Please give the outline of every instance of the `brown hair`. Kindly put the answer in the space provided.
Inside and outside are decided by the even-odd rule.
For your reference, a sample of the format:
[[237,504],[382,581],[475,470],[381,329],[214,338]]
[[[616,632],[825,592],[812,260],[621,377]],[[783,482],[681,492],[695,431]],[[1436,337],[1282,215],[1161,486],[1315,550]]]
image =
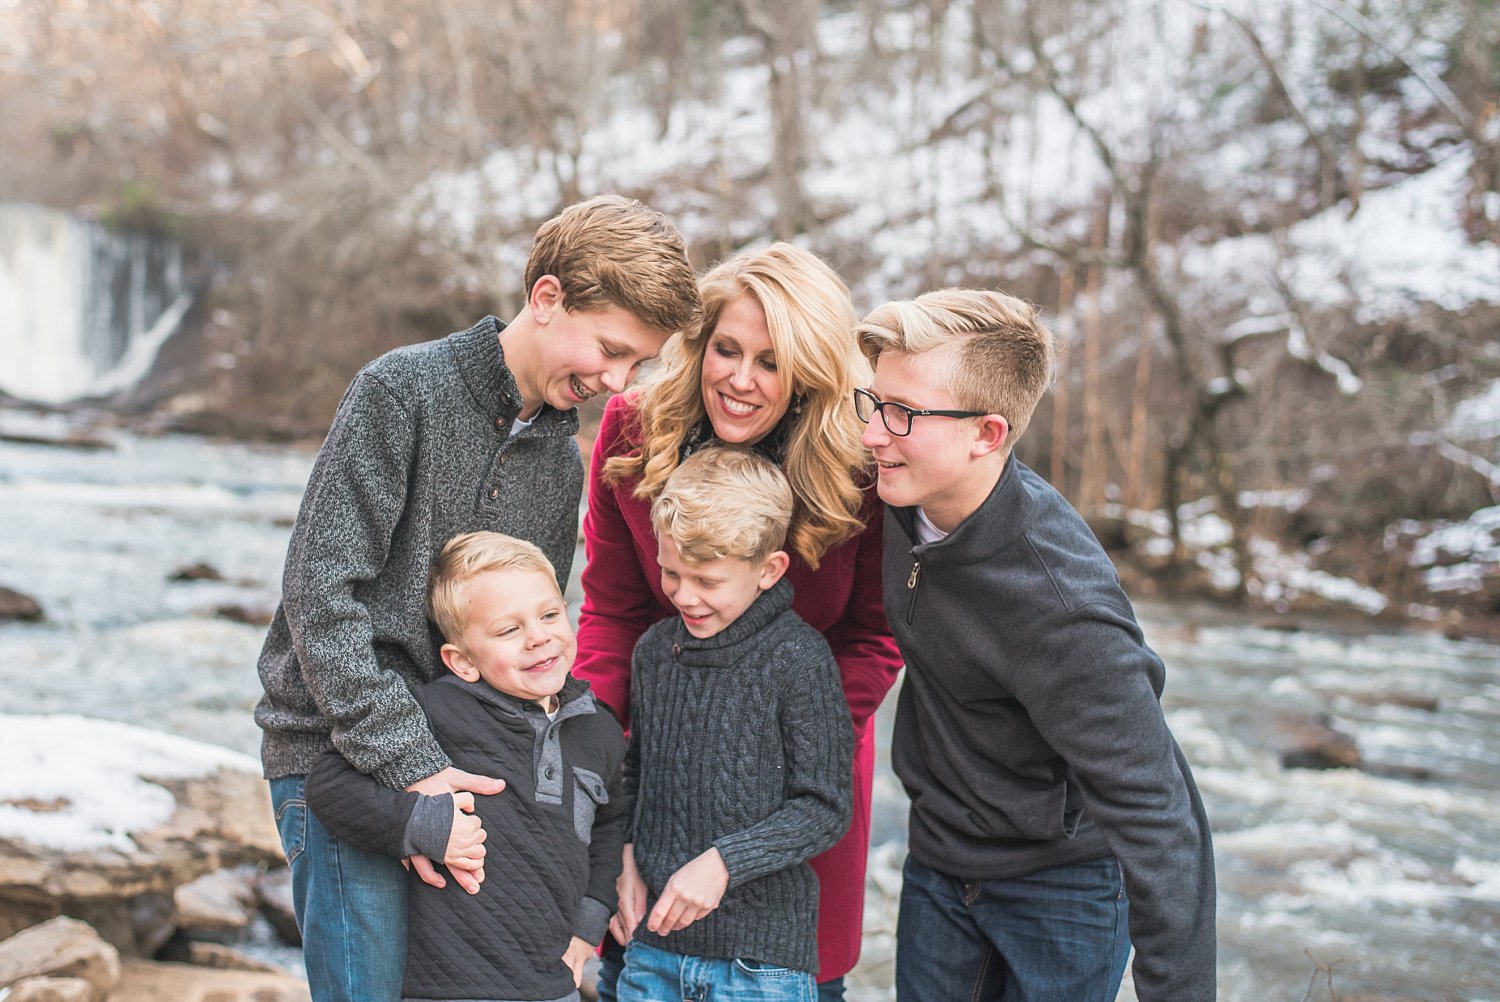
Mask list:
[[572,205],[542,225],[536,232],[526,269],[526,286],[528,293],[543,275],[554,275],[562,285],[564,307],[571,311],[601,310],[612,307],[623,308],[651,328],[670,334],[695,327],[702,312],[695,278],[680,232],[660,213],[634,200],[606,194]]
[[758,562],[783,547],[794,507],[790,483],[775,465],[747,449],[736,447],[717,447],[699,450],[677,466],[651,508],[651,517],[658,536],[672,538],[687,561],[700,564],[728,556]]
[[463,603],[464,587],[481,573],[507,570],[534,571],[545,575],[551,584],[556,588],[556,571],[545,554],[532,543],[493,531],[478,531],[458,535],[449,540],[433,563],[429,576],[428,601],[429,613],[447,642],[457,643],[466,625]]
[[958,408],[1002,415],[1009,425],[1012,444],[1025,431],[1037,404],[1052,382],[1055,358],[1054,336],[1041,320],[1038,308],[1013,296],[998,292],[949,288],[927,293],[910,300],[889,302],[870,313],[856,328],[856,336],[873,364],[884,350],[915,354],[933,350],[948,351],[952,356],[945,383]]

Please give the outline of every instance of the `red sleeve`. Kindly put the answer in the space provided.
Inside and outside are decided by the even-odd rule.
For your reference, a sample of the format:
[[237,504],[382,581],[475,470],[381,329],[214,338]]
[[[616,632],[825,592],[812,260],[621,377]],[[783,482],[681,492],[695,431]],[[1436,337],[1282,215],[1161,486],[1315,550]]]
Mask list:
[[[662,615],[640,559],[629,524],[621,510],[618,490],[602,482],[604,460],[633,448],[627,433],[632,424],[633,408],[622,394],[608,402],[590,462],[587,511],[583,524],[586,560],[582,575],[584,598],[580,613],[577,656],[572,673],[590,683],[597,697],[615,711],[623,727],[629,728],[630,657],[638,638]],[[620,485],[619,492],[629,492],[629,484]]]
[[898,676],[902,661],[885,615],[882,591],[882,551],[884,507],[870,487],[862,514],[866,527],[851,543],[856,549],[852,587],[847,607],[835,626],[825,634],[838,664],[854,724],[858,729],[873,715]]

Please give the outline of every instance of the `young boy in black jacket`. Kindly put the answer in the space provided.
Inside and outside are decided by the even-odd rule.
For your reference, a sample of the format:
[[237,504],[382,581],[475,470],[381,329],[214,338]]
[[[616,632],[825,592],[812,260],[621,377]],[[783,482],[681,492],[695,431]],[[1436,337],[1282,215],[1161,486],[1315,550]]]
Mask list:
[[791,609],[791,586],[782,579],[789,559],[783,545],[793,508],[792,490],[780,469],[747,449],[711,448],[694,453],[673,472],[651,509],[664,591],[681,615],[653,624],[636,644],[631,673],[632,730],[625,768],[625,792],[634,805],[613,932],[627,946],[617,994],[621,1000],[703,999],[778,1002],[812,999],[816,991],[818,884],[808,860],[839,841],[851,821],[852,726],[836,662],[826,641]]
[[907,666],[893,733],[892,765],[911,798],[909,845],[897,930],[897,997],[902,1002],[1023,998],[1049,1002],[1114,1002],[1132,942],[1135,949],[1134,987],[1141,1002],[1206,1002],[1215,998],[1215,885],[1210,829],[1190,770],[1159,706],[1165,667],[1144,639],[1112,565],[1077,511],[1010,452],[1052,379],[1053,339],[1031,305],[1001,293],[951,289],[881,306],[856,328],[875,370],[872,388],[855,391],[855,407],[877,466],[878,491],[886,506],[883,585],[886,613]]
[[[508,778],[504,792],[477,797],[465,792],[435,796],[391,790],[331,751],[316,762],[307,779],[309,807],[334,835],[361,848],[399,857],[421,854],[446,863],[455,881],[434,888],[411,875],[404,998],[412,1000],[574,1000],[585,960],[593,955],[613,910],[627,815],[619,787],[624,737],[614,717],[596,702],[586,683],[569,676],[577,645],[552,566],[536,545],[496,533],[475,531],[450,540],[434,563],[429,596],[432,615],[446,640],[439,652],[450,673],[420,687],[415,694],[443,751],[463,771]],[[489,844],[470,849],[464,835],[481,822]],[[480,887],[486,868],[495,877]]]

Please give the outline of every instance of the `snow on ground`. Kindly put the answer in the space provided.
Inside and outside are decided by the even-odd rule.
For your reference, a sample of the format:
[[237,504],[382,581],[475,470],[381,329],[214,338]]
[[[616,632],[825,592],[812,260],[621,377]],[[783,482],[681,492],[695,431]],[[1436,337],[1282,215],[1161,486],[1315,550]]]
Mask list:
[[1401,527],[1421,536],[1411,558],[1411,565],[1428,568],[1423,577],[1428,589],[1437,592],[1470,592],[1479,590],[1486,575],[1500,572],[1500,506],[1478,509],[1463,523],[1440,523],[1435,527],[1423,526],[1419,523],[1404,523]]
[[112,850],[129,853],[136,848],[129,834],[167,822],[176,807],[175,799],[167,790],[144,778],[173,779],[203,776],[221,768],[259,773],[259,763],[249,756],[172,735],[125,724],[70,715],[28,716],[0,714],[0,836],[67,851]]
[[1461,401],[1455,406],[1444,432],[1451,438],[1459,441],[1484,439],[1500,441],[1500,382],[1494,382],[1477,394]]

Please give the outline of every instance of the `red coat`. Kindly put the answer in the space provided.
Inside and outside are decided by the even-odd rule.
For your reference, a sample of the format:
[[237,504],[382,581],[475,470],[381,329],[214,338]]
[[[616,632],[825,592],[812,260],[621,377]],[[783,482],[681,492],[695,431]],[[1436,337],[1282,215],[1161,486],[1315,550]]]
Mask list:
[[[901,661],[884,614],[881,586],[882,507],[872,486],[867,492],[861,516],[867,527],[862,533],[825,554],[816,572],[794,553],[786,576],[794,588],[793,610],[825,636],[838,662],[853,721],[855,745],[853,774],[854,808],[850,829],[842,841],[811,863],[820,880],[819,921],[819,981],[842,976],[855,965],[861,942],[866,861],[868,853],[874,749],[871,718],[897,676]],[[628,728],[630,660],[636,641],[650,624],[677,614],[661,589],[656,540],[647,502],[633,497],[634,479],[607,487],[601,478],[604,461],[638,447],[640,432],[633,403],[620,394],[608,402],[591,460],[587,514],[583,523],[587,560],[582,576],[584,593],[574,674],[590,681],[597,696],[615,709]]]

